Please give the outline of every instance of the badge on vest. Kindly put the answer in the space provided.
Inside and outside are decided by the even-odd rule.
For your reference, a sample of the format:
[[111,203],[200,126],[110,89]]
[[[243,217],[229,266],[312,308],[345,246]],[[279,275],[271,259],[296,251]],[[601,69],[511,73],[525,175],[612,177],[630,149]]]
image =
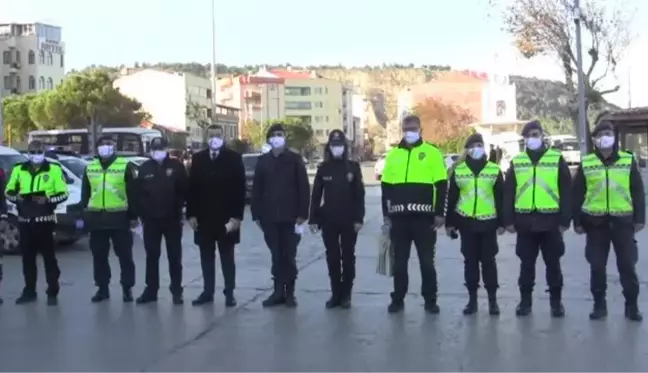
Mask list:
[[171,177],[173,173],[173,169],[170,169],[170,168],[166,170],[166,175],[167,177]]
[[347,178],[348,182],[352,182],[354,178],[354,176],[352,172],[348,172],[347,174]]
[[49,180],[49,174],[44,174],[42,177],[42,178],[44,182],[48,182]]
[[426,156],[426,153],[422,153],[424,152],[420,153],[419,152],[418,158],[419,160],[423,160]]

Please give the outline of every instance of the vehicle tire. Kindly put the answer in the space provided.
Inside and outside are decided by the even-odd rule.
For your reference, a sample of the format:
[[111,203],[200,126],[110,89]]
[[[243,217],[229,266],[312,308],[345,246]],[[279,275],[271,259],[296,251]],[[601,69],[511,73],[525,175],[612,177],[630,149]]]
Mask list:
[[2,250],[8,254],[20,254],[19,238],[20,240],[20,233],[18,225],[18,221],[16,217],[10,214],[7,219],[3,219],[0,223],[0,250]]

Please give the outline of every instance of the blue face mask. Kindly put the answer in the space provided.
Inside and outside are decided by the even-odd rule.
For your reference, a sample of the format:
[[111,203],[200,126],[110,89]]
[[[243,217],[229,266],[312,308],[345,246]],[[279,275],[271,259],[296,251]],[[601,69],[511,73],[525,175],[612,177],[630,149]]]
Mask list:
[[406,131],[404,134],[404,139],[406,143],[411,144],[415,143],[420,140],[420,133],[417,131]]

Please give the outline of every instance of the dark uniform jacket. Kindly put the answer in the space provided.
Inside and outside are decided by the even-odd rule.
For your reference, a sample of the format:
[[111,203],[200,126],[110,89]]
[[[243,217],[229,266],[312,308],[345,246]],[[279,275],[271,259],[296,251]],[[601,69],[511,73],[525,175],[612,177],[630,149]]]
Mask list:
[[285,150],[277,156],[270,152],[260,156],[256,166],[253,182],[251,202],[251,209],[253,220],[274,223],[293,223],[299,218],[306,220],[309,216],[310,186],[306,169],[301,156],[289,150]]
[[346,225],[356,223],[362,223],[365,215],[365,193],[360,166],[358,162],[345,159],[333,159],[322,162],[315,176],[312,193],[309,224],[322,226],[331,225]]
[[[493,230],[503,226],[503,216],[502,211],[503,207],[504,181],[502,173],[500,172],[494,184],[494,198],[497,215],[497,219],[485,220],[480,220],[464,217],[457,213],[456,208],[460,195],[460,191],[456,182],[455,174],[453,172],[449,180],[446,226],[459,229],[479,232],[483,232]],[[487,164],[487,160],[484,158],[476,160],[466,156],[465,163],[475,176],[478,175]]]
[[[137,171],[136,166],[132,163],[128,163],[125,173],[125,186],[128,203],[128,210],[125,212],[84,212],[85,229],[90,230],[119,229],[130,229],[130,222],[138,219],[137,210],[137,183],[136,179]],[[85,172],[82,180],[81,201],[78,207],[81,211],[87,208],[91,194],[91,187],[87,174]],[[100,163],[103,169],[108,169],[118,156],[114,156],[107,159],[100,159]]]
[[[559,213],[540,213],[536,212],[528,213],[516,213],[515,208],[516,190],[517,186],[514,166],[512,162],[506,174],[505,180],[503,217],[504,221],[504,226],[515,226],[517,230],[542,232],[556,229],[560,226],[565,227],[569,227],[571,222],[572,210],[572,195],[571,174],[568,166],[563,157],[560,157],[559,164],[558,186],[559,192]],[[541,151],[527,151],[527,155],[535,166],[548,149],[544,149]]]
[[[587,190],[585,178],[581,164],[578,168],[574,180],[573,190],[574,204],[574,227],[580,226],[586,228],[591,228],[614,221],[623,224],[645,224],[646,218],[644,187],[642,177],[638,169],[635,159],[633,158],[630,175],[630,191],[633,207],[634,214],[632,217],[624,216],[593,216],[582,212],[582,206],[584,202]],[[619,158],[618,151],[614,151],[608,159],[604,158],[597,149],[595,153],[604,165],[608,166],[614,164]]]
[[207,149],[195,153],[192,157],[187,193],[187,218],[196,217],[199,226],[195,236],[196,243],[225,239],[235,243],[240,242],[240,231],[226,233],[225,225],[231,218],[243,220],[245,204],[245,191],[246,187],[245,170],[241,154],[224,147],[219,150],[215,159],[211,159],[211,151]]
[[146,161],[139,167],[137,180],[138,188],[137,187],[138,194],[137,203],[138,215],[143,219],[170,219],[181,220],[183,216],[183,209],[187,193],[187,188],[188,178],[186,169],[183,164],[179,160],[167,157],[160,163],[152,159]]

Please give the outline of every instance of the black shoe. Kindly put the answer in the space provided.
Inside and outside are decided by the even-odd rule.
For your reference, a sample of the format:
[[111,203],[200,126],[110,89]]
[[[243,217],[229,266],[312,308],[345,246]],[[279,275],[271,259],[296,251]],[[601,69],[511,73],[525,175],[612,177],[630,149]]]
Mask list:
[[431,314],[438,314],[440,313],[440,309],[436,301],[437,300],[428,300],[430,301],[425,301],[425,303],[424,307],[425,311]]
[[349,296],[342,296],[339,303],[339,307],[343,309],[347,309],[351,308],[351,297]]
[[592,311],[589,315],[589,319],[592,320],[600,320],[606,318],[608,314],[607,308],[607,304],[605,298],[595,298],[593,307]]
[[51,295],[47,297],[47,305],[50,306],[54,306],[58,305],[58,300],[57,296]]
[[23,292],[20,296],[20,297],[16,299],[16,304],[18,305],[30,303],[35,302],[37,299],[37,294],[33,293]]
[[142,294],[136,299],[136,304],[146,304],[150,303],[157,302],[158,298],[156,293],[149,290],[144,290]]
[[108,290],[106,289],[98,289],[94,296],[91,298],[91,302],[94,303],[98,303],[109,299],[110,298],[110,294]]
[[464,309],[463,310],[463,314],[466,315],[471,315],[475,314],[478,310],[478,303],[477,296],[476,292],[470,292],[469,296],[469,300]]
[[296,283],[292,282],[286,285],[285,298],[285,303],[286,307],[293,308],[297,307],[298,304],[295,295],[295,284]]
[[336,307],[340,306],[340,295],[334,292],[329,299],[329,300],[326,301],[325,306],[328,309],[336,308]]
[[225,306],[229,308],[236,307],[237,303],[236,299],[232,293],[225,295]]
[[634,302],[630,304],[626,303],[625,308],[625,316],[628,320],[637,322],[641,322],[643,319],[642,313],[640,311],[636,302]]
[[552,317],[557,318],[561,318],[565,316],[565,310],[563,305],[560,299],[551,299],[550,301],[551,315]]
[[175,293],[177,294],[172,294],[172,303],[175,305],[180,305],[184,304],[184,302],[183,295],[181,294]]
[[404,301],[392,300],[388,307],[388,313],[393,314],[402,312],[404,309]]
[[196,299],[192,301],[192,305],[194,306],[198,306],[206,304],[212,304],[214,300],[214,296],[211,294],[203,292]]
[[497,299],[495,294],[489,294],[488,299],[489,314],[493,316],[501,315],[500,314],[500,309],[498,304]]
[[129,303],[133,302],[132,290],[130,289],[123,289],[123,302],[125,303]]
[[341,294],[339,302],[339,307],[344,309],[348,309],[351,308],[351,297],[353,285],[352,282],[343,282],[342,285],[341,289]]
[[280,283],[275,281],[273,293],[262,302],[262,306],[267,308],[272,307],[279,305],[285,304],[286,300],[285,293],[285,287]]
[[519,303],[516,308],[516,315],[519,316],[527,316],[531,314],[532,310],[532,301],[531,294],[522,294],[521,299]]

